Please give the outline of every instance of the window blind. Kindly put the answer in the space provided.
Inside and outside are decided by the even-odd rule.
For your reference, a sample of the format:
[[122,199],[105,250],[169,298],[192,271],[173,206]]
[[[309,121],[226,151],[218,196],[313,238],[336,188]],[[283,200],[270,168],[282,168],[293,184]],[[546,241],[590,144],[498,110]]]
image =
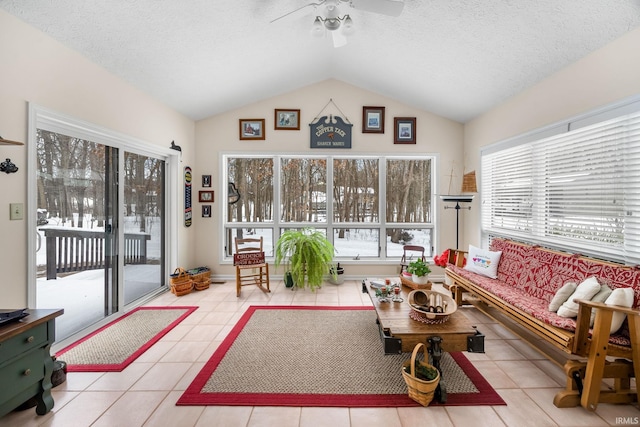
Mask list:
[[640,264],[640,107],[634,112],[543,139],[531,141],[483,154],[481,160],[482,229],[483,237],[497,235],[514,238],[570,251],[631,264]]

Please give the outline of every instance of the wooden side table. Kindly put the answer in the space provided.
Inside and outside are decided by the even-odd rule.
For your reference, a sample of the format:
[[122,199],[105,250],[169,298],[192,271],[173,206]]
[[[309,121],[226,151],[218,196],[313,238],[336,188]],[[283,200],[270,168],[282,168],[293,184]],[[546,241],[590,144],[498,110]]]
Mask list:
[[50,353],[50,348],[55,340],[55,318],[63,314],[63,309],[36,309],[27,311],[29,315],[20,320],[0,326],[0,385],[0,418],[34,396],[37,402],[36,413],[43,416],[53,408],[54,403],[51,393],[52,384],[51,379],[54,363]]

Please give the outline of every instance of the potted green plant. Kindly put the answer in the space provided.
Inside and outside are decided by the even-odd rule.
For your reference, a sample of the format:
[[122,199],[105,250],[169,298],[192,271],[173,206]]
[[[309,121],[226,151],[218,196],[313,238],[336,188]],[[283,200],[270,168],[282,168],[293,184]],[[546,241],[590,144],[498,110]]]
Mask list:
[[285,265],[287,272],[290,272],[295,286],[301,288],[308,286],[312,291],[321,286],[324,277],[329,271],[334,255],[334,247],[322,232],[311,228],[305,228],[301,230],[291,229],[284,232],[277,241],[275,247],[275,266]]
[[412,281],[418,284],[424,284],[428,283],[428,275],[431,271],[428,264],[420,258],[413,261],[408,265],[407,270],[408,273],[412,274]]

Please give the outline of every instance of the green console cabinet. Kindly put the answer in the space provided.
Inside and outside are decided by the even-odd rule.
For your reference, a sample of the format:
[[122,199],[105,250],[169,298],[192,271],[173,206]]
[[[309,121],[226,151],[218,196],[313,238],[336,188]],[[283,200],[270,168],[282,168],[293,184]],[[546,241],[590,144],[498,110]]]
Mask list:
[[51,394],[51,375],[53,371],[53,360],[50,354],[50,348],[55,340],[55,318],[63,314],[63,310],[37,309],[27,311],[29,315],[18,321],[10,322],[0,327],[0,418],[31,398],[36,397],[36,414],[43,415],[52,410],[54,403]]

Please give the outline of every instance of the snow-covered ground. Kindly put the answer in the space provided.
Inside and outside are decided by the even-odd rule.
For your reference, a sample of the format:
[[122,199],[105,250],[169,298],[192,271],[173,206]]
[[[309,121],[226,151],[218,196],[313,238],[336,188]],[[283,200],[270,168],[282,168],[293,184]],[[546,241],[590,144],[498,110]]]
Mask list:
[[[105,271],[101,269],[86,271],[59,276],[56,280],[47,280],[45,276],[37,279],[36,308],[64,308],[64,315],[56,319],[56,328],[57,342],[103,319],[105,311]],[[124,294],[125,304],[128,304],[145,295],[158,289],[162,281],[160,263],[143,265],[124,265]],[[71,229],[69,221],[65,223],[58,218],[48,218],[49,223],[43,226],[39,226],[36,259],[38,267],[42,270],[46,264],[46,240],[41,230],[45,228],[62,228]],[[146,232],[152,236],[147,243],[147,255],[149,259],[160,260],[160,227],[157,218],[148,218]],[[125,233],[139,233],[139,225],[134,217],[126,217],[125,222]],[[90,217],[85,217],[83,230],[104,231],[104,228],[95,226]],[[73,223],[77,224],[77,216]]]

